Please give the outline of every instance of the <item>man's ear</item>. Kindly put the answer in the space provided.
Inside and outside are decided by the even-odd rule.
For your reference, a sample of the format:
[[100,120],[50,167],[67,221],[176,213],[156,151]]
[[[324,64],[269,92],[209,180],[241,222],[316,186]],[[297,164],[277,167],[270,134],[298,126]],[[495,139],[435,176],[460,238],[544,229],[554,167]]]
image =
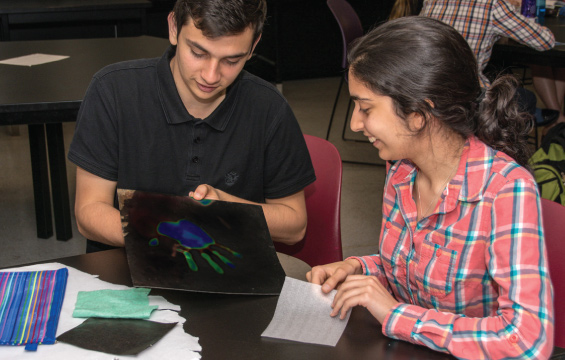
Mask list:
[[253,54],[254,51],[257,45],[261,38],[262,34],[261,33],[255,41],[251,49],[250,53],[248,57],[249,60]]
[[170,43],[174,46],[177,45],[178,39],[177,26],[175,21],[174,14],[173,12],[170,12],[167,19],[168,21],[169,39]]

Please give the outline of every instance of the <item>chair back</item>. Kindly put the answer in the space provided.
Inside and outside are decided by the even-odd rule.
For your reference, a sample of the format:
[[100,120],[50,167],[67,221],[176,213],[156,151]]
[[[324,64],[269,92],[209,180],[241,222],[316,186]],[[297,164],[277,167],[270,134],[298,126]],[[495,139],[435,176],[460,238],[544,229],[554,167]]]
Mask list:
[[347,66],[347,50],[352,41],[363,35],[363,28],[360,20],[357,14],[351,5],[346,0],[327,0],[327,4],[333,15],[337,21],[341,31],[343,43],[343,48],[342,67],[344,70]]
[[560,347],[565,348],[565,207],[547,199],[541,198],[544,233],[549,266],[549,271],[553,286],[554,294],[554,315],[555,321],[554,326],[555,332],[554,345]]
[[305,262],[310,266],[314,266],[343,260],[341,240],[340,215],[342,172],[342,164],[340,155],[335,146],[328,141],[314,136],[304,135],[305,139],[312,161],[316,175],[316,181],[304,188],[308,220],[306,233],[304,239],[294,245],[287,245],[275,242],[275,247],[277,251],[293,256]]

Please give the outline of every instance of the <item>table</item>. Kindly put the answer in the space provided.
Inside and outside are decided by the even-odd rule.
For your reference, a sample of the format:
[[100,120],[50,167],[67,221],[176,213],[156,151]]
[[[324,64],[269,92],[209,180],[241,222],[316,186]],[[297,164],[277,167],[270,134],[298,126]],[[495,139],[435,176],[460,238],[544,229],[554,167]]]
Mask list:
[[146,30],[146,9],[152,5],[149,0],[28,0],[22,1],[0,0],[0,40],[30,40],[64,38],[132,36],[144,34]]
[[[502,41],[497,42],[493,48],[491,60],[494,63],[500,63],[505,67],[517,62],[524,64],[534,64],[542,66],[565,67],[565,45],[560,45],[556,46],[552,49],[545,51],[538,51],[527,46],[508,39],[502,39]],[[557,42],[565,43],[565,18],[547,17],[542,25],[548,27],[554,34]]]
[[[382,335],[381,326],[364,308],[358,307],[353,310],[348,324],[336,347],[314,345],[275,339],[263,338],[260,335],[271,321],[277,302],[277,296],[235,295],[196,293],[158,289],[153,289],[150,294],[164,296],[168,301],[181,306],[180,315],[188,320],[183,324],[186,332],[199,338],[199,342],[203,349],[201,353],[203,359],[322,359],[326,360],[339,359],[393,359],[398,360],[409,359],[414,360],[423,359],[430,360],[453,359],[451,356],[405,342],[393,340]],[[132,286],[124,249],[115,249],[106,251],[52,260],[91,274],[98,274],[103,281]],[[555,348],[553,359],[565,359],[565,349]]]
[[[67,59],[42,65],[27,67],[0,64],[0,125],[28,125],[34,193],[37,233],[38,238],[50,238],[53,234],[51,204],[49,188],[49,174],[53,198],[53,205],[57,240],[69,240],[72,236],[71,220],[62,126],[63,122],[75,121],[83,97],[93,75],[104,66],[116,62],[138,58],[158,57],[162,55],[169,43],[166,39],[142,36],[133,38],[120,38],[0,42],[0,60],[36,53],[41,53],[71,56]],[[49,156],[49,169],[47,163],[47,152]]]

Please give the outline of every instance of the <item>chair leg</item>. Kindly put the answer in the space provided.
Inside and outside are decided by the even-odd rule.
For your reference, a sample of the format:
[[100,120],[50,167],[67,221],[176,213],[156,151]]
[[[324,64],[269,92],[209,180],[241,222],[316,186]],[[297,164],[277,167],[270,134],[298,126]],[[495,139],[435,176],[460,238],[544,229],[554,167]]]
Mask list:
[[331,115],[330,120],[327,131],[326,140],[330,139],[329,138],[330,133],[332,125],[333,120],[335,113],[337,105],[340,95],[341,91],[344,81],[344,76],[341,76],[341,78],[336,97],[334,103]]
[[538,128],[537,124],[534,124],[534,128],[535,142],[534,140],[535,146],[535,150],[539,149],[538,148],[538,144],[539,146],[538,141],[539,137],[538,132]]
[[350,97],[348,104],[344,122],[344,124],[342,132],[342,138],[344,141],[348,141],[347,140],[345,137],[345,133],[349,119],[349,114],[351,107],[352,101]]

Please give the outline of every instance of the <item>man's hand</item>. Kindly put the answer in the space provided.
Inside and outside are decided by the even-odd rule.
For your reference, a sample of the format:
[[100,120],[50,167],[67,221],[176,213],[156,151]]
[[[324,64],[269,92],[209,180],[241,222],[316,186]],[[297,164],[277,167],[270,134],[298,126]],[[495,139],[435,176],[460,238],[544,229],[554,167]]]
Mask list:
[[190,192],[188,195],[198,201],[206,199],[213,200],[220,200],[229,201],[227,200],[223,200],[227,197],[221,195],[225,194],[224,192],[206,184],[203,184],[198,186],[195,190]]
[[304,191],[299,191],[291,195],[285,197],[272,199],[266,199],[264,203],[256,203],[235,196],[206,184],[202,184],[188,194],[191,197],[198,201],[206,199],[252,204],[262,206],[271,237],[274,241],[292,245],[303,239],[306,229],[307,218]]

